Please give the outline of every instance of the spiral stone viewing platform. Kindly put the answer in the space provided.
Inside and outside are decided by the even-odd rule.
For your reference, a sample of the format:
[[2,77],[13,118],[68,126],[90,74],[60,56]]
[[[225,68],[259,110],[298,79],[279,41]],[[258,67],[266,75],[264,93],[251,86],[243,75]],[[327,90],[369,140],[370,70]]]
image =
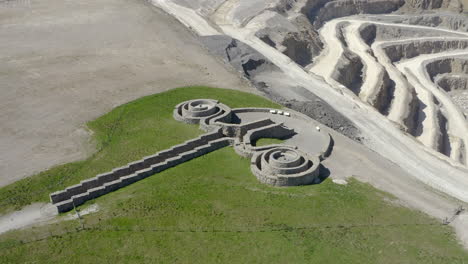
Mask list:
[[[320,161],[326,158],[330,153],[333,145],[331,136],[317,128],[315,121],[301,114],[295,112],[264,108],[239,108],[233,109],[215,100],[209,99],[195,99],[178,104],[173,111],[173,115],[176,120],[190,124],[198,124],[206,133],[201,136],[126,165],[69,187],[64,190],[52,193],[50,199],[59,212],[66,212],[88,201],[190,160],[227,146],[231,145],[239,155],[251,158],[251,170],[258,180],[264,183],[276,186],[290,186],[311,184],[317,182],[320,175]],[[262,146],[255,146],[255,142],[261,138],[269,138],[286,139],[285,144],[281,144]]]
[[258,180],[264,183],[277,186],[290,186],[305,185],[314,183],[319,175],[320,159],[316,156],[311,157],[293,147],[279,146],[281,147],[274,147],[269,150],[255,153],[251,161],[251,170]]

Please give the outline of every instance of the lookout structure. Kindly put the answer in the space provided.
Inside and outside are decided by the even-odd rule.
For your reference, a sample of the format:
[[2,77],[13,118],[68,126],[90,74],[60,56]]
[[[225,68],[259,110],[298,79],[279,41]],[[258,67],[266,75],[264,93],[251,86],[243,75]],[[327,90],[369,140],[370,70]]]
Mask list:
[[[178,104],[173,111],[173,115],[176,120],[190,124],[198,124],[206,133],[198,137],[152,155],[81,182],[50,195],[51,202],[57,207],[58,212],[66,212],[71,210],[75,207],[98,197],[195,158],[227,146],[233,146],[236,152],[240,155],[251,159],[251,170],[258,180],[264,183],[276,186],[291,186],[311,184],[318,181],[320,173],[320,162],[330,154],[332,147],[332,139],[330,135],[322,130],[313,129],[315,121],[299,113],[267,108],[238,108],[232,109],[226,105],[211,99],[195,99]],[[262,146],[255,146],[255,142],[261,138],[269,138],[286,139],[294,145],[278,144]],[[296,145],[301,145],[301,151]]]

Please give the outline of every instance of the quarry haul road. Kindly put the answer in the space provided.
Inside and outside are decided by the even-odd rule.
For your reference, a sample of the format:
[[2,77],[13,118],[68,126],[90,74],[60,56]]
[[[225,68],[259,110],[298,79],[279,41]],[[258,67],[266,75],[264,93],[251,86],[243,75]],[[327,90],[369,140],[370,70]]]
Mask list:
[[365,102],[372,103],[377,95],[378,91],[378,86],[385,68],[370,54],[371,49],[359,36],[359,29],[365,22],[361,23],[353,23],[349,25],[345,28],[345,38],[349,49],[361,57],[366,70],[363,84],[360,90],[359,97]]
[[[434,54],[429,54],[420,56],[397,63],[397,67],[405,74],[414,87],[419,86],[423,89],[429,90],[442,105],[445,106],[445,110],[447,111],[446,115],[453,125],[448,127],[449,134],[460,135],[463,142],[468,142],[468,123],[466,120],[462,111],[451,103],[451,99],[444,93],[430,80],[425,67],[425,62],[436,59],[449,58],[461,56],[465,56],[468,57],[468,51],[453,51],[449,52],[445,52]],[[460,143],[452,147],[453,154],[458,155],[460,151],[463,151],[463,144]],[[466,157],[466,162],[468,162],[468,157]]]
[[[349,49],[362,59],[365,70],[365,76],[359,97],[366,102],[378,92],[378,82],[377,78],[382,76],[382,64],[396,83],[393,103],[389,113],[389,119],[401,124],[408,114],[410,90],[414,87],[419,98],[426,107],[422,110],[426,118],[422,122],[423,132],[416,138],[426,146],[432,149],[438,149],[441,136],[438,130],[439,125],[438,116],[439,108],[433,103],[433,95],[446,106],[446,115],[450,122],[448,133],[452,135],[451,156],[454,160],[464,156],[463,163],[468,164],[468,155],[464,155],[466,151],[463,146],[467,143],[467,136],[466,122],[463,114],[435,85],[424,81],[424,78],[418,70],[415,79],[405,74],[406,79],[411,79],[411,88],[403,79],[401,73],[405,72],[402,67],[417,69],[421,67],[417,62],[422,62],[416,58],[416,63],[407,63],[397,68],[389,61],[381,48],[382,45],[397,44],[402,42],[432,40],[440,40],[442,37],[427,37],[412,39],[405,38],[397,41],[378,41],[373,43],[372,48],[365,44],[359,35],[359,27],[364,24],[375,24],[388,26],[435,31],[457,34],[464,37],[443,37],[444,41],[467,39],[468,33],[420,26],[404,25],[345,18],[328,21],[319,32],[325,43],[325,49],[318,57],[309,71],[325,78],[326,82],[335,86],[341,87],[341,84],[334,80],[333,75],[340,58],[337,54],[344,54],[343,44],[339,38],[340,31],[344,33],[344,38]],[[432,88],[428,90],[420,83],[422,82]],[[451,52],[443,52],[436,55],[443,56]],[[374,59],[375,55],[379,60]]]

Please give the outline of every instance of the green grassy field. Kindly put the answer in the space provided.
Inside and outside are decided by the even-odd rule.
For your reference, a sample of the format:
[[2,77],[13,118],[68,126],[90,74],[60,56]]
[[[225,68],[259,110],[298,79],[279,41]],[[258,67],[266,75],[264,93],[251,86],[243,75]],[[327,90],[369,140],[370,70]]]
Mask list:
[[283,140],[274,138],[262,138],[253,143],[256,146],[262,146],[274,144],[280,144],[284,141]]
[[[451,228],[421,213],[389,203],[394,197],[352,179],[347,186],[337,185],[328,180],[319,185],[285,188],[270,187],[259,183],[250,171],[249,160],[238,156],[229,146],[175,167],[85,204],[79,209],[83,209],[95,203],[101,208],[98,212],[83,216],[82,220],[64,220],[73,212],[60,216],[61,221],[47,225],[6,233],[0,236],[0,263],[468,263],[468,253],[459,246]],[[202,133],[197,127],[176,122],[172,118],[172,109],[179,102],[195,98],[215,98],[232,107],[280,107],[260,97],[236,91],[199,87],[178,89],[143,98],[117,108],[89,124],[95,135],[100,150],[87,160],[61,166],[0,189],[0,211],[7,212],[36,201],[47,201],[49,193],[160,150],[194,137]]]

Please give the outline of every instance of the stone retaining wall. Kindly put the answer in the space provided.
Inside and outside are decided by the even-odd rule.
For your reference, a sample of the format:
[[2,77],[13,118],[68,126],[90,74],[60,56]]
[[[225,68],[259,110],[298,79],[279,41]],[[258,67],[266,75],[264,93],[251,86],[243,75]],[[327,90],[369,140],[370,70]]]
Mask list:
[[227,106],[215,100],[209,99],[197,99],[179,103],[174,109],[173,113],[173,117],[178,121],[190,124],[199,124],[203,130],[208,131],[212,129],[210,125],[212,119],[221,119],[227,122],[231,122],[231,109]]
[[276,124],[276,123],[270,125],[249,130],[243,137],[243,141],[245,145],[252,145],[252,142],[256,142],[258,139],[263,138],[272,138],[283,139],[289,137],[290,137],[295,134],[294,130],[292,129],[287,128],[282,124]]
[[246,147],[243,143],[239,142],[235,142],[234,145],[234,149],[237,154],[243,157],[249,158],[250,160],[255,153],[265,151],[272,148],[284,146],[285,145],[278,144],[268,145],[256,147]]
[[90,179],[83,181],[76,185],[67,188],[64,190],[50,194],[51,202],[57,205],[59,212],[63,212],[73,209],[73,202],[76,206],[83,203],[88,200],[93,199],[109,192],[128,185],[132,183],[169,168],[192,159],[226,146],[233,144],[233,139],[225,138],[218,128],[218,131],[202,135],[197,138],[175,146],[151,156],[146,157],[141,160],[130,163],[128,165],[115,169],[110,172],[98,175]]
[[266,126],[275,124],[272,120],[267,118],[268,119],[264,119],[256,121],[255,121],[240,125],[241,124],[230,124],[216,123],[222,126],[222,130],[224,135],[228,137],[241,138],[246,134],[248,130],[259,128]]
[[234,147],[236,153],[244,157],[251,158],[254,153],[264,151],[274,147],[284,146],[279,144],[263,146],[252,146],[252,142],[254,142],[261,138],[274,138],[283,139],[291,136],[295,134],[294,130],[286,128],[281,124],[277,124],[275,123],[270,125],[253,129],[248,131],[243,137],[242,143],[240,140],[236,140]]
[[[264,183],[276,186],[294,186],[311,184],[315,182],[320,174],[320,161],[318,157],[312,157],[302,152],[298,151],[296,147],[281,146],[269,149],[270,150],[255,153],[252,157],[251,162],[251,170],[258,180]],[[274,162],[273,157],[275,153],[283,153],[288,151],[297,156],[293,159],[282,162]]]

